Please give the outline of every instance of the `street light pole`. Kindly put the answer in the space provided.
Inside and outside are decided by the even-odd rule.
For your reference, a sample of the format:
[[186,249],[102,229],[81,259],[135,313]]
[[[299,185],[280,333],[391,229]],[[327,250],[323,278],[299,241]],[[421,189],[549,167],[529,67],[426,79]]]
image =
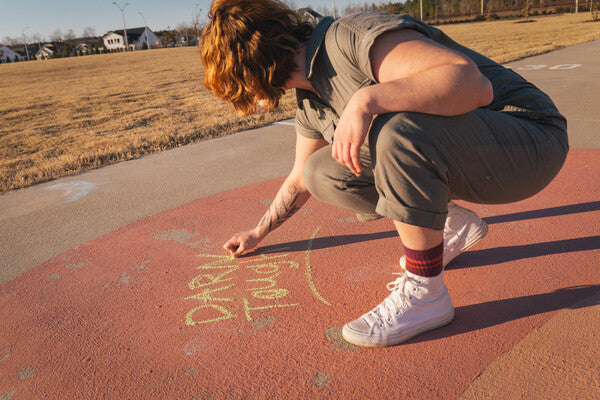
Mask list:
[[145,29],[144,31],[146,38],[147,49],[151,49],[151,46],[149,40],[147,29],[147,24],[146,19],[142,13],[140,12],[138,12],[142,17],[144,19]]
[[197,41],[196,45],[200,45],[200,28],[199,30],[200,24],[200,14],[202,10],[203,9],[199,7],[199,4],[196,4],[194,16],[194,26],[196,37],[196,41]]
[[124,15],[123,11],[128,4],[129,6],[129,3],[124,3],[126,4],[121,7],[120,5],[113,1],[113,2],[121,12],[124,31],[125,47],[125,51],[128,51],[128,40],[127,35],[125,22]]
[[30,61],[30,58],[28,50],[27,41],[25,34],[25,30],[26,30],[31,27],[28,26],[23,29],[23,38],[26,50],[26,52],[27,60]]

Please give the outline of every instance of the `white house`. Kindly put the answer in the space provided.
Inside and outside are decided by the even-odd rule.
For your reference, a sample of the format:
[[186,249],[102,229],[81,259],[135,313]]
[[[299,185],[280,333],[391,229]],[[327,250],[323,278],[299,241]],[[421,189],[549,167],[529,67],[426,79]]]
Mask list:
[[5,46],[0,46],[0,59],[4,62],[12,62],[15,60],[15,56],[19,62],[25,58],[23,57],[9,48]]
[[[127,29],[127,35],[129,50],[141,50],[145,44],[147,48],[153,48],[162,47],[161,41],[150,28],[144,27],[136,28]],[[125,47],[124,30],[117,30],[107,33],[103,38],[105,48],[109,51],[122,51]]]
[[54,46],[51,44],[44,44],[38,51],[35,55],[36,60],[47,59],[52,58],[55,52]]

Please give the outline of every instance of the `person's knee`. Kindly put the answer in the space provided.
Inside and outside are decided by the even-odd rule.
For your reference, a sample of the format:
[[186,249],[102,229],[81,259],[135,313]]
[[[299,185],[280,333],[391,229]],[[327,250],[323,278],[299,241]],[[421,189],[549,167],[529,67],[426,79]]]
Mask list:
[[392,149],[405,146],[414,138],[423,135],[422,130],[414,118],[418,118],[418,113],[401,112],[403,113],[388,113],[377,116],[373,121],[371,128],[369,140],[370,148],[372,154],[385,149]]

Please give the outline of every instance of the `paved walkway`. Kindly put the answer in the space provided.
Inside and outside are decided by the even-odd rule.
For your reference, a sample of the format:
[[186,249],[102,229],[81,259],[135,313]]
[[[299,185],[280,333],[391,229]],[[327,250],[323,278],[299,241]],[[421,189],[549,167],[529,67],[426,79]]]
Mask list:
[[397,264],[399,244],[390,222],[357,223],[352,215],[312,200],[292,220],[269,237],[256,252],[236,261],[226,258],[220,247],[232,233],[256,224],[292,163],[294,128],[284,123],[178,149],[20,190],[0,196],[0,256],[2,260],[0,295],[0,399],[61,398],[129,398],[134,399],[307,398],[600,398],[600,337],[600,235],[600,181],[599,118],[597,113],[600,88],[600,40],[515,62],[510,65],[549,93],[569,119],[572,150],[563,171],[545,191],[526,201],[504,206],[472,206],[485,218],[492,229],[484,242],[455,260],[445,275],[457,311],[453,324],[420,336],[403,345],[385,349],[358,349],[340,338],[340,325],[380,302]]

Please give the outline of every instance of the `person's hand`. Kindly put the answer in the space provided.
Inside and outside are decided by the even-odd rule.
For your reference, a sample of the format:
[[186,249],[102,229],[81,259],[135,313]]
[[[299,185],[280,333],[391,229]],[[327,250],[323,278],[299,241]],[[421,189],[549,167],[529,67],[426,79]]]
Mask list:
[[245,251],[249,250],[253,248],[258,244],[261,239],[254,229],[248,231],[236,233],[223,247],[226,250],[234,257],[239,257]]
[[332,148],[332,157],[339,163],[348,167],[356,176],[360,176],[362,169],[362,165],[360,161],[360,149],[366,137],[372,118],[365,110],[355,94],[349,101],[341,116],[335,131]]

